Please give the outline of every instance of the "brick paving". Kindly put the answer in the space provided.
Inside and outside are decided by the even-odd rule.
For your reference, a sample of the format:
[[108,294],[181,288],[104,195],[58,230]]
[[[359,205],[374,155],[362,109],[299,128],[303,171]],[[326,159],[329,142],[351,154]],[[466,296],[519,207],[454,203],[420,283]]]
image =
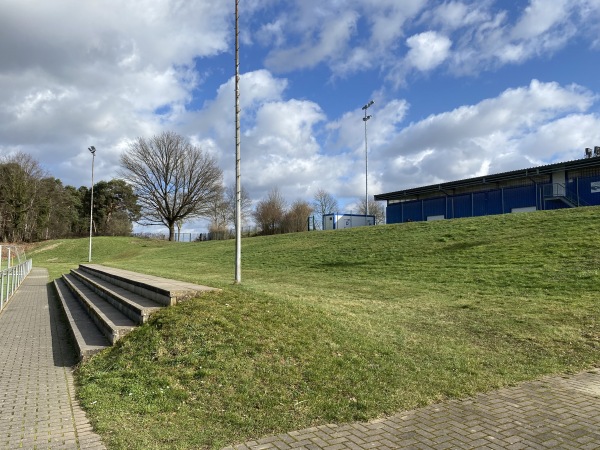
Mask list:
[[264,438],[227,448],[224,450],[308,449],[312,450],[377,449],[600,449],[600,370],[596,369],[569,377],[550,377],[462,400],[449,401],[414,410],[402,412],[390,417],[369,422],[340,425],[331,424]]
[[75,353],[70,345],[54,293],[48,283],[48,272],[44,269],[34,268],[0,315],[0,449],[105,449],[98,435],[94,434],[83,411],[76,401],[71,369],[75,362],[74,357]]

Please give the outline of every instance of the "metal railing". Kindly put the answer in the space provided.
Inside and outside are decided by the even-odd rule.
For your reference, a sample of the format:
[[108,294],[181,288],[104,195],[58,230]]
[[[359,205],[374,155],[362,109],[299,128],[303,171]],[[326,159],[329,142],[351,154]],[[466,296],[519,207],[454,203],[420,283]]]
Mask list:
[[561,200],[573,207],[584,206],[591,206],[582,199],[581,199],[577,192],[573,192],[564,185],[566,184],[558,183],[553,183],[549,184],[542,185],[542,189],[543,197],[544,201],[549,200]]
[[32,266],[32,260],[30,259],[21,263],[0,271],[0,311],[2,311],[14,293],[18,288],[31,270]]

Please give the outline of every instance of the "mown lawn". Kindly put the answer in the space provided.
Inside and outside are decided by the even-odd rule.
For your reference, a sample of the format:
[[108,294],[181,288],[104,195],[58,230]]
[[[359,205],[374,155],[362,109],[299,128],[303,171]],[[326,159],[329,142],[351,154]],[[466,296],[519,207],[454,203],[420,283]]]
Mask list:
[[[447,398],[461,397],[549,374],[573,372],[600,364],[600,207],[375,227],[331,232],[314,232],[243,240],[243,285],[234,286],[234,242],[171,243],[127,238],[94,238],[94,262],[223,288],[223,293],[207,295],[155,314],[150,322],[125,338],[120,344],[83,364],[77,371],[78,393],[95,426],[111,448],[215,448],[261,436],[324,423],[365,420]],[[50,241],[33,251],[34,265],[48,267],[53,278],[87,258],[87,240]]]

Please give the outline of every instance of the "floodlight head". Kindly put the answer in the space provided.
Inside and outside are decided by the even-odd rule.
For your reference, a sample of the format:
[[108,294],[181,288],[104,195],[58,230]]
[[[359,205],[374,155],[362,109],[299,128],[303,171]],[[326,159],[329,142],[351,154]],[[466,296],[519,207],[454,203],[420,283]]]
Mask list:
[[92,146],[87,149],[93,154],[95,154],[95,152],[96,150],[94,146]]
[[592,149],[590,148],[585,148],[585,154],[586,158],[591,158],[592,156]]
[[366,116],[363,118],[363,122],[364,120],[365,122],[369,120],[372,116],[370,115]]
[[594,156],[600,156],[600,146],[595,146],[594,149]]
[[374,104],[374,102],[372,99],[370,102],[362,107],[362,110],[365,110]]

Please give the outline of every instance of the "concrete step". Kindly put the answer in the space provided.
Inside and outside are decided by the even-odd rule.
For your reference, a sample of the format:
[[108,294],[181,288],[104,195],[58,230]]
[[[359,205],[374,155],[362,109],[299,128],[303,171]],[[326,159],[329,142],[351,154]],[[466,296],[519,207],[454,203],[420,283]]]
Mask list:
[[112,305],[132,320],[138,325],[145,323],[151,314],[163,307],[155,301],[133,292],[89,272],[78,269],[72,269],[71,274],[77,278]]
[[107,338],[111,345],[131,331],[135,328],[135,322],[120,311],[98,294],[91,288],[71,274],[65,274],[62,278],[65,283],[71,291],[80,302],[95,324]]
[[63,279],[55,279],[54,285],[69,325],[69,329],[76,347],[77,355],[78,359],[84,359],[103,349],[110,347],[110,342],[99,329],[85,310],[83,306],[69,289]]
[[78,267],[54,282],[55,287],[68,320],[77,347],[78,357],[82,359],[100,350],[108,347],[134,329],[135,326],[145,323],[151,314],[162,307],[173,305],[182,300],[200,295],[205,292],[220,290],[204,286],[93,264],[82,264]]
[[182,300],[194,297],[204,292],[220,290],[214,288],[145,274],[93,264],[80,264],[79,269],[103,279],[130,291],[152,300],[164,306],[171,306]]

